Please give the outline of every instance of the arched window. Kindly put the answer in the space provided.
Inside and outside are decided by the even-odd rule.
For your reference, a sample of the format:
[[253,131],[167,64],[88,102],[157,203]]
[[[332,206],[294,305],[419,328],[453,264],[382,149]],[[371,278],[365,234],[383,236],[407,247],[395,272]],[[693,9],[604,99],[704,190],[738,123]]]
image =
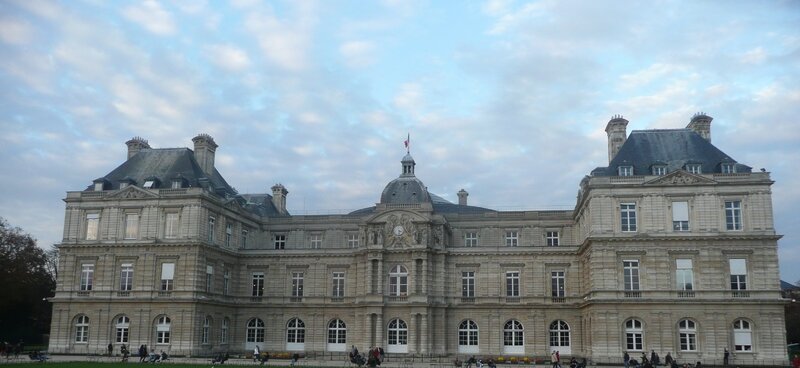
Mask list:
[[202,344],[207,344],[209,343],[209,339],[211,324],[212,324],[211,319],[210,317],[206,317],[203,324],[202,335]]
[[222,321],[221,325],[220,340],[220,344],[226,344],[228,340],[229,320],[228,318],[224,318]]
[[334,319],[329,323],[328,328],[328,343],[346,343],[346,325],[342,320],[338,319]]
[[116,343],[128,343],[130,326],[130,321],[128,317],[123,315],[117,318],[115,326],[116,332]]
[[158,318],[156,328],[156,344],[170,344],[170,336],[171,320],[166,316],[162,316]]
[[345,323],[340,319],[335,319],[330,321],[328,325],[328,336],[327,340],[328,346],[328,351],[346,351],[346,335],[347,331]]
[[459,326],[458,333],[458,347],[459,353],[478,353],[478,325],[472,320],[463,320]]
[[751,324],[748,320],[739,319],[734,322],[733,326],[734,338],[734,350],[742,352],[750,352],[753,350],[752,343],[752,329]]
[[389,276],[389,295],[394,296],[407,296],[408,292],[408,274],[407,270],[404,266],[400,265],[395,265],[391,270]]
[[631,319],[625,322],[625,328],[626,346],[627,350],[632,351],[643,351],[643,333],[642,322],[636,319]]
[[679,343],[681,351],[697,351],[696,326],[694,321],[688,319],[684,319],[679,321]]
[[396,352],[400,353],[407,352],[408,336],[408,329],[405,321],[396,318],[390,321],[388,327],[388,348],[389,352]]
[[292,343],[304,343],[305,335],[305,329],[304,322],[297,318],[292,318],[287,325],[287,342]]
[[297,318],[291,318],[287,324],[287,328],[286,349],[291,351],[294,350],[304,350],[305,334],[305,325],[303,321]]
[[551,350],[558,350],[562,354],[571,354],[570,345],[570,329],[568,324],[562,320],[556,320],[551,323],[549,328],[550,344]]
[[82,343],[88,343],[89,323],[89,317],[85,315],[81,315],[76,318],[75,327],[76,334],[75,337],[75,342]]
[[257,318],[255,318],[248,321],[247,325],[246,340],[249,343],[263,343],[265,334],[265,325],[263,321]]
[[504,353],[524,353],[524,329],[522,324],[516,320],[510,320],[505,323],[503,331],[503,337]]

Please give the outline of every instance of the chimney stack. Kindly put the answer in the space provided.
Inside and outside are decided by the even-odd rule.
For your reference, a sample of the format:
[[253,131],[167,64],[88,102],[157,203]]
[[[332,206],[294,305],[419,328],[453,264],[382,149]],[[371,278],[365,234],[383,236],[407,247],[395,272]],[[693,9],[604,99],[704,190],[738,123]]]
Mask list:
[[467,202],[468,192],[463,189],[461,189],[458,193],[457,191],[458,200],[458,204],[461,205],[466,206],[467,204]]
[[135,155],[143,149],[149,149],[151,148],[148,143],[148,141],[138,136],[136,136],[126,142],[128,149],[127,159],[129,159]]
[[608,123],[605,129],[608,136],[608,158],[610,163],[619,151],[626,139],[627,135],[626,129],[629,121],[625,119],[620,115],[614,115]]
[[287,214],[286,205],[286,198],[288,191],[282,184],[278,183],[272,187],[272,201],[274,206],[279,213],[283,215]]
[[196,160],[206,175],[210,177],[213,175],[214,171],[215,151],[218,146],[212,137],[207,134],[203,133],[193,138],[192,140],[194,144],[194,155]]
[[711,121],[714,119],[703,112],[697,112],[692,118],[686,128],[694,131],[705,139],[710,142],[711,140],[710,129]]

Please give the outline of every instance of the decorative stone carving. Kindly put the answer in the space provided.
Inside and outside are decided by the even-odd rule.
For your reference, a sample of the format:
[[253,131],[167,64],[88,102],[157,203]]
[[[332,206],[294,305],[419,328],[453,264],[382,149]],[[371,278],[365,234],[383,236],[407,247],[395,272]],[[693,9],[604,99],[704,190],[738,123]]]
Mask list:
[[392,247],[397,248],[408,247],[415,243],[419,243],[417,240],[417,228],[408,215],[404,214],[398,216],[393,214],[389,217],[384,225],[384,229],[383,234],[386,240],[386,246],[392,248]]
[[713,184],[717,182],[697,175],[691,174],[681,170],[653,180],[646,183],[648,185],[686,185],[709,184]]

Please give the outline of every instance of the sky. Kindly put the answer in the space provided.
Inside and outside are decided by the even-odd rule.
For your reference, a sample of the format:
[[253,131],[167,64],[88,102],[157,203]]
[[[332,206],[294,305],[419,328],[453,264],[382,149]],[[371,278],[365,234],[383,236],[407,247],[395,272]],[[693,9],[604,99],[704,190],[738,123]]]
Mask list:
[[126,140],[141,135],[153,148],[191,147],[194,135],[206,132],[217,141],[216,168],[241,193],[266,193],[277,182],[288,188],[288,209],[295,214],[340,213],[374,205],[386,183],[398,176],[408,134],[418,177],[436,194],[455,202],[458,189],[468,190],[470,204],[502,210],[574,208],[579,181],[595,167],[607,165],[606,123],[615,113],[625,116],[630,130],[685,127],[694,113],[702,111],[713,117],[711,142],[739,162],[771,173],[774,210],[782,280],[800,281],[800,122],[800,2],[796,1],[469,1],[252,1],[58,1],[8,0],[0,4],[0,216],[34,236],[44,248],[61,241],[66,191],[82,190],[126,160]]

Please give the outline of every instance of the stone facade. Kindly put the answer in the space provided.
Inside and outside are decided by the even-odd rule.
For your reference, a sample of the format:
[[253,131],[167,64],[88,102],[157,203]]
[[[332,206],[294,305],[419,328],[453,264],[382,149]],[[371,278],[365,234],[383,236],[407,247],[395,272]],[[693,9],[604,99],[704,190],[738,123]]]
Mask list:
[[[108,344],[147,345],[152,349],[196,356],[222,351],[251,351],[257,345],[264,351],[344,352],[351,347],[383,346],[389,354],[542,357],[554,350],[600,362],[620,362],[623,351],[671,353],[681,362],[721,362],[723,348],[730,348],[739,364],[786,363],[783,301],[780,295],[776,232],[773,226],[769,172],[691,173],[683,168],[656,175],[592,175],[584,177],[574,211],[498,211],[466,205],[467,192],[459,193],[459,204],[452,204],[428,192],[414,175],[414,159],[406,155],[401,176],[388,185],[377,206],[342,215],[292,216],[284,210],[288,192],[283,186],[272,187],[272,195],[239,195],[222,189],[213,165],[216,143],[207,135],[199,135],[202,163],[187,153],[205,176],[194,178],[185,173],[146,173],[133,169],[137,159],[176,153],[152,149],[139,137],[127,163],[83,191],[68,192],[57,289],[54,299],[50,352],[83,354],[103,352]],[[615,116],[608,149],[624,153],[629,139]],[[398,192],[418,181],[419,188],[404,194]],[[160,185],[146,185],[154,177]]]

